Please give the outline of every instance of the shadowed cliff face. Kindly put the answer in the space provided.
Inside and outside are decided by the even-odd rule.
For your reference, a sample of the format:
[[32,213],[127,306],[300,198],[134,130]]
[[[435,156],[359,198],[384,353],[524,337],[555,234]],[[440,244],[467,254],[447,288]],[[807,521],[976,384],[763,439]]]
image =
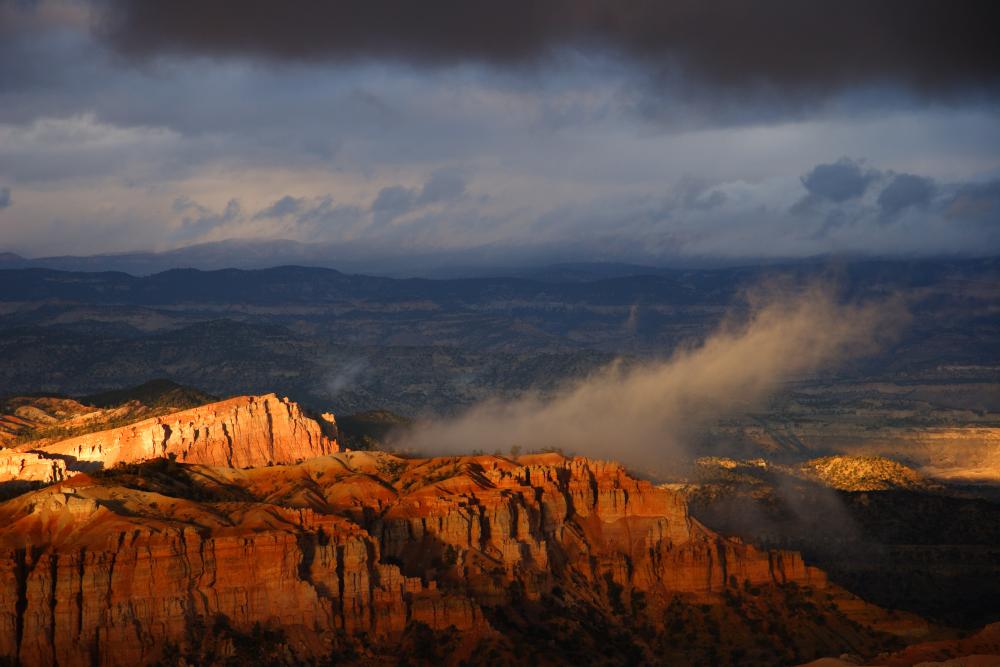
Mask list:
[[404,460],[387,455],[357,452],[317,458],[296,465],[240,470],[159,460],[72,479],[0,504],[0,654],[28,665],[141,664],[185,656],[201,662],[236,657],[250,645],[283,657],[278,662],[353,655],[363,662],[397,661],[401,647],[431,659],[494,661],[528,659],[565,665],[589,654],[599,663],[699,664],[749,659],[775,664],[847,650],[869,653],[894,644],[892,633],[920,632],[923,626],[911,618],[887,614],[832,586],[794,552],[762,550],[715,534],[690,517],[681,496],[630,477],[618,464],[551,455]]
[[1000,521],[1000,505],[988,487],[964,487],[950,485],[926,478],[913,469],[885,458],[832,456],[793,465],[774,464],[761,459],[742,461],[720,458],[698,459],[696,475],[686,483],[669,485],[687,498],[692,514],[717,531],[746,538],[759,545],[801,551],[807,560],[823,568],[833,581],[863,595],[867,600],[888,608],[907,610],[935,622],[971,630],[1000,619]]

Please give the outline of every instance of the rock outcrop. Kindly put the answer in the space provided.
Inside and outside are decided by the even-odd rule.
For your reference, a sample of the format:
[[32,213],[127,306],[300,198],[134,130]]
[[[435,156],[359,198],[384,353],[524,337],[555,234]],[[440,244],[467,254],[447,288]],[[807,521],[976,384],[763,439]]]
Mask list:
[[[90,433],[54,442],[24,444],[16,448],[18,455],[64,461],[69,471],[92,471],[124,463],[133,463],[154,458],[175,456],[180,461],[230,467],[247,467],[289,463],[339,451],[334,437],[335,425],[330,419],[322,423],[305,415],[296,403],[272,394],[260,396],[242,396],[162,416],[155,417],[117,428]],[[22,479],[16,475],[8,479]]]
[[49,483],[61,481],[66,475],[66,466],[63,460],[48,458],[33,452],[24,452],[9,450],[0,450],[0,482],[15,480],[23,482],[29,482]]
[[893,460],[879,456],[861,456],[836,455],[818,458],[795,464],[779,464],[763,458],[740,460],[723,457],[703,457],[696,460],[700,481],[727,479],[733,481],[740,479],[761,478],[776,474],[811,482],[830,488],[845,491],[926,490],[934,490],[941,487],[927,479],[914,469]]
[[977,424],[972,420],[966,425],[960,425],[967,417],[948,416],[947,410],[941,413],[942,422],[957,421],[956,426],[942,427],[920,423],[916,426],[890,426],[885,423],[895,421],[899,415],[892,411],[846,415],[840,412],[820,416],[807,412],[803,418],[764,427],[757,424],[719,429],[714,437],[740,443],[739,451],[756,450],[767,455],[780,451],[793,452],[798,456],[808,456],[810,452],[835,452],[850,456],[873,456],[906,461],[926,477],[961,482],[996,484],[1000,479],[1000,429],[991,423]]
[[85,474],[0,504],[0,654],[25,665],[137,665],[183,655],[202,661],[231,655],[262,627],[281,631],[283,655],[303,660],[327,657],[346,650],[380,659],[423,631],[461,638],[449,650],[452,660],[488,661],[484,650],[517,654],[511,643],[533,626],[532,613],[567,624],[563,636],[632,637],[630,650],[654,652],[651,638],[663,633],[682,600],[730,614],[734,604],[780,604],[767,595],[823,595],[823,606],[807,606],[821,621],[826,651],[841,624],[856,645],[864,634],[829,603],[836,591],[821,572],[804,564],[798,553],[762,550],[715,534],[690,517],[681,496],[633,478],[618,464],[552,455],[527,456],[517,460],[485,456],[407,461],[383,454],[348,452],[291,465],[243,470],[159,461],[91,476]]
[[854,456],[838,455],[809,460],[800,466],[806,477],[814,479],[832,488],[847,491],[877,491],[897,489],[911,489],[920,490],[933,488],[933,485],[926,480],[914,469],[887,458],[876,456]]

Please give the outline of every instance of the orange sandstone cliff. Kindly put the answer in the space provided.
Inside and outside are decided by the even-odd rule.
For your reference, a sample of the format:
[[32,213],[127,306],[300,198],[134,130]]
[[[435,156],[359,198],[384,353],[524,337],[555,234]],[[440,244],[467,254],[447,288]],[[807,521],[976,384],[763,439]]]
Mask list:
[[63,460],[59,459],[48,458],[37,453],[11,450],[0,450],[0,482],[11,481],[50,483],[62,480],[66,475],[66,466]]
[[[335,429],[333,421],[322,418],[318,421],[306,416],[296,403],[272,394],[260,396],[242,396],[140,421],[126,426],[81,435],[57,441],[30,442],[0,452],[0,481],[28,479],[23,475],[32,474],[31,480],[56,481],[61,477],[42,470],[47,464],[37,460],[44,459],[58,462],[48,466],[63,464],[69,471],[90,471],[160,457],[174,456],[180,461],[230,467],[251,467],[293,462],[338,451],[338,445],[332,436]],[[18,456],[26,461],[24,470],[18,472]]]
[[[429,662],[500,664],[521,658],[539,664],[576,664],[587,655],[602,663],[712,664],[718,647],[775,664],[887,640],[871,612],[862,625],[847,618],[837,605],[853,600],[793,552],[765,551],[717,535],[690,517],[681,496],[631,477],[617,464],[551,454],[510,459],[488,456],[408,460],[377,453],[346,452],[289,465],[244,469],[178,463],[196,444],[233,425],[222,416],[200,430],[166,420],[126,432],[113,450],[120,461],[132,445],[146,453],[143,436],[167,425],[166,452],[178,452],[177,461],[159,460],[73,478],[0,504],[0,655],[24,665],[212,664],[271,651],[276,665],[321,659],[345,660],[352,664],[395,664],[401,655],[423,655]],[[298,456],[278,434],[239,442],[236,429],[228,431],[234,443],[205,448],[204,459],[237,466],[248,457]],[[252,412],[259,420],[289,405],[267,397],[237,400],[228,415]],[[793,626],[810,639],[802,648],[780,638]],[[771,643],[751,643],[754,634],[778,633]],[[691,649],[677,654],[680,632]]]

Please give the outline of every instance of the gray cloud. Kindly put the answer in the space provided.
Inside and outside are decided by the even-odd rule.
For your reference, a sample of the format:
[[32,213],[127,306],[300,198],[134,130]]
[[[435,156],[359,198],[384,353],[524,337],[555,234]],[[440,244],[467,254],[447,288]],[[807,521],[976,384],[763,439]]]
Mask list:
[[1000,226],[1000,180],[994,180],[985,183],[965,184],[960,186],[946,205],[945,214],[949,219],[969,222],[991,226],[995,229]]
[[465,179],[458,173],[452,170],[438,170],[433,173],[430,178],[424,185],[418,199],[418,203],[425,204],[451,200],[460,197],[465,193],[466,185]]
[[373,220],[376,226],[382,226],[401,216],[427,205],[451,201],[461,198],[467,186],[461,175],[452,170],[436,170],[419,190],[398,185],[382,188],[371,205]]
[[186,199],[175,200],[174,207],[186,213],[194,213],[183,216],[181,226],[174,232],[174,239],[181,241],[188,241],[197,240],[217,228],[243,219],[244,213],[238,201],[234,199],[230,200],[221,213],[215,213],[200,205]]
[[[184,215],[180,227],[174,237],[179,240],[200,240],[221,227],[253,221],[272,221],[284,225],[280,228],[294,237],[322,241],[342,241],[350,239],[356,231],[371,239],[384,238],[388,231],[385,227],[395,219],[434,205],[447,205],[461,200],[466,192],[466,182],[456,171],[444,169],[432,172],[421,188],[413,188],[397,185],[383,187],[367,207],[336,203],[331,194],[311,198],[285,195],[255,212],[245,211],[235,199],[230,200],[223,211],[217,213],[187,197],[177,197],[172,204],[173,212]],[[396,230],[393,234],[397,241],[402,240],[407,232]],[[430,224],[430,220],[421,220],[417,226],[424,231]],[[452,221],[446,219],[443,234],[447,235]]]
[[[622,261],[653,264],[807,256],[831,252],[870,255],[961,253],[979,255],[1000,251],[1000,185],[995,182],[934,184],[936,194],[928,201],[920,188],[893,193],[897,178],[933,180],[911,174],[880,172],[884,175],[861,196],[838,202],[817,198],[811,207],[789,206],[802,180],[792,175],[772,184],[696,181],[686,177],[656,197],[648,194],[584,196],[570,203],[539,203],[529,209],[501,208],[491,214],[484,213],[483,203],[495,199],[478,190],[450,187],[450,200],[439,194],[426,203],[422,194],[439,179],[433,172],[421,187],[384,186],[365,204],[338,202],[332,194],[309,197],[283,195],[257,209],[243,207],[234,198],[221,208],[211,208],[184,196],[174,199],[170,239],[176,246],[231,238],[290,239],[311,245],[315,255],[336,266],[377,267],[384,272],[395,267],[491,264],[502,265],[557,261]],[[906,224],[887,224],[899,218]]]
[[398,217],[412,210],[418,200],[419,195],[415,190],[401,186],[397,185],[382,188],[373,202],[371,208],[375,224],[379,226],[386,224]]
[[884,216],[891,218],[907,208],[912,207],[922,207],[929,204],[935,191],[935,185],[932,179],[905,173],[893,175],[891,182],[880,193],[877,201]]
[[311,239],[320,240],[339,239],[344,237],[347,232],[355,229],[364,222],[366,211],[361,207],[348,204],[335,204],[331,196],[319,198],[318,203],[302,211],[297,218],[297,223],[300,229]]
[[11,191],[9,187],[0,187],[0,209],[6,208],[12,205]]
[[862,196],[872,182],[878,178],[879,174],[872,170],[865,170],[861,163],[847,158],[842,158],[834,163],[817,165],[809,173],[802,177],[802,184],[813,197],[839,203]]
[[677,189],[681,207],[691,210],[706,211],[722,205],[727,201],[727,195],[720,190],[711,188],[711,186],[697,179],[686,177],[678,184]]
[[271,218],[279,218],[303,212],[305,205],[304,199],[286,195],[273,203],[272,205],[258,212],[254,216],[255,219]]
[[357,385],[358,380],[370,367],[369,359],[362,357],[355,357],[342,362],[328,372],[324,387],[329,397],[334,398],[346,389]]

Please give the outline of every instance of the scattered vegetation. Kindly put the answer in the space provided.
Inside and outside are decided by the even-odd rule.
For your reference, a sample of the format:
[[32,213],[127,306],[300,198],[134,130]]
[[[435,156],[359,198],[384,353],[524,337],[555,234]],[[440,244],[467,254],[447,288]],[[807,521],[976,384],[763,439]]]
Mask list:
[[[48,415],[43,402],[56,397],[37,397],[40,402],[36,409],[52,421],[21,429],[9,442],[12,447],[42,440],[59,440],[121,427],[146,419],[198,406],[218,400],[217,398],[193,388],[183,386],[169,380],[156,379],[134,387],[87,396],[76,399],[60,399],[61,405],[55,415]],[[2,413],[14,412],[17,403],[22,403],[24,397],[12,397],[5,400],[0,409]],[[61,416],[67,405],[76,407],[77,412]],[[88,409],[93,409],[90,418],[74,421],[74,418],[87,414]],[[27,406],[36,407],[30,401]]]
[[459,633],[453,626],[443,631],[435,631],[426,624],[419,621],[411,621],[407,626],[401,642],[399,654],[399,667],[410,667],[440,665],[452,654],[460,640]]
[[171,408],[181,410],[192,408],[219,400],[219,398],[194,388],[182,385],[167,379],[157,378],[137,386],[94,394],[80,398],[82,404],[103,408],[113,408],[135,401],[152,410]]
[[156,667],[179,667],[191,665],[209,664],[230,667],[288,667],[299,664],[289,649],[287,639],[282,629],[266,627],[256,622],[249,631],[238,630],[232,626],[230,620],[223,614],[216,614],[208,623],[203,616],[195,616],[188,620],[183,646],[173,642],[166,645]]

